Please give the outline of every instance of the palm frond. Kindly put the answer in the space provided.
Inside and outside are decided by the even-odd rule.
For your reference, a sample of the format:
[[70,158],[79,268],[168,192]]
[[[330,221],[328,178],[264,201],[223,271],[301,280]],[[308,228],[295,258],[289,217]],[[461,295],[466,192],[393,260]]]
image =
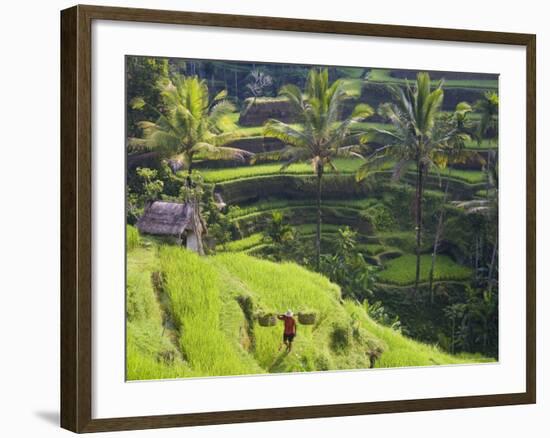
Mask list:
[[135,97],[130,101],[130,105],[132,109],[136,110],[140,110],[144,108],[146,104],[145,105],[145,100],[141,97]]
[[302,94],[299,88],[293,84],[289,84],[283,86],[280,90],[279,95],[288,99],[291,105],[296,110],[302,110],[304,107],[304,102]]
[[364,163],[360,167],[356,173],[356,180],[360,182],[375,172],[380,170],[387,164],[392,163],[394,159],[391,154],[387,153],[388,148],[381,148],[373,153],[365,159]]
[[146,140],[139,138],[131,137],[129,138],[128,138],[126,143],[128,151],[142,151],[148,149],[148,145]]
[[294,146],[287,145],[287,146],[279,150],[257,153],[251,158],[251,162],[255,163],[263,161],[274,161],[293,160],[293,162],[300,161],[304,161],[308,159],[309,156],[308,149],[298,148]]
[[374,114],[374,109],[369,105],[365,103],[361,103],[361,104],[356,105],[352,113],[351,117],[356,120],[361,120],[366,119],[370,117]]
[[227,122],[229,114],[234,113],[236,109],[235,105],[227,100],[219,100],[216,104],[212,106],[209,115],[210,123],[214,126],[219,127],[220,123]]
[[283,143],[297,147],[308,147],[310,142],[305,133],[299,131],[286,123],[271,119],[267,121],[264,127],[264,136],[276,138],[282,141]]
[[216,146],[212,144],[204,142],[195,143],[194,150],[198,152],[201,151],[206,152],[210,156],[214,158],[221,159],[236,159],[242,161],[246,161],[251,158],[255,154],[241,149],[229,147],[220,146]]
[[173,133],[160,130],[156,130],[149,135],[146,139],[148,146],[161,150],[161,151],[169,154],[177,148],[181,142],[179,138],[175,135]]
[[214,103],[218,102],[227,98],[228,94],[227,90],[224,89],[216,94],[212,100],[212,103]]

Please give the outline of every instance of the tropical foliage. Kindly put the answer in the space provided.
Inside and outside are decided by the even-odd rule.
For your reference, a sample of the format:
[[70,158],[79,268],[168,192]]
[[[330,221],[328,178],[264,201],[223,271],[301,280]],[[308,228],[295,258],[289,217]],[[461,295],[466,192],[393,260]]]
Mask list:
[[132,105],[133,109],[152,108],[158,116],[156,121],[141,121],[138,126],[144,131],[144,139],[131,139],[131,144],[147,146],[158,151],[163,155],[169,158],[181,159],[187,168],[189,177],[192,173],[193,159],[196,154],[203,153],[218,157],[235,157],[244,161],[251,154],[238,149],[222,146],[231,139],[231,134],[222,131],[228,122],[227,116],[235,110],[234,105],[227,100],[227,93],[223,90],[210,99],[206,81],[202,80],[195,76],[189,77],[175,76],[171,79],[163,78],[158,83],[159,92],[162,99],[162,109],[155,108],[140,97],[133,98]]
[[[426,176],[430,169],[446,167],[449,157],[456,154],[456,145],[462,146],[468,135],[440,117],[444,94],[441,80],[433,90],[428,72],[420,72],[417,77],[416,84],[412,88],[407,81],[405,88],[394,86],[390,87],[395,101],[380,106],[380,113],[393,124],[394,130],[373,129],[363,137],[364,142],[373,141],[384,145],[366,157],[363,167],[358,170],[357,177],[360,180],[385,163],[394,162],[392,176],[394,180],[399,180],[409,169],[414,168],[416,173],[415,186],[416,190],[414,207],[416,242],[416,268],[414,294],[417,293],[421,270],[422,220],[423,195]],[[460,105],[457,109],[456,123],[459,123],[468,108]]]

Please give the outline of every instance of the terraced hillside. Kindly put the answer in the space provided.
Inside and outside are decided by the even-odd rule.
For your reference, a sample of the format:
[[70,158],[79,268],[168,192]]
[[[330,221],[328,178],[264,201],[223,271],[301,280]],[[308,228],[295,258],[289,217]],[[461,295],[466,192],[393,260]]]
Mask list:
[[[490,360],[476,355],[448,355],[436,347],[409,339],[393,329],[376,323],[368,314],[366,308],[355,301],[342,299],[339,287],[319,274],[313,273],[293,263],[276,264],[240,253],[223,254],[202,258],[180,247],[157,246],[153,241],[133,246],[128,253],[128,271],[127,378],[132,380],[187,377],[370,368],[373,355],[375,367],[422,366],[481,362]],[[280,326],[262,327],[255,316],[260,312],[282,312],[289,308],[298,311],[316,312],[315,325],[300,325],[292,354],[279,350],[282,331]]]
[[[194,60],[186,64],[164,60],[167,74],[148,90],[149,98],[129,92],[133,138],[128,139],[127,179],[128,269],[127,296],[128,376],[130,380],[332,370],[362,368],[467,363],[498,358],[498,76],[480,73],[430,72],[369,68],[255,64]],[[291,355],[280,350],[282,328],[269,318],[288,309],[316,316],[314,325],[301,325]],[[150,114],[140,119],[137,112]]]

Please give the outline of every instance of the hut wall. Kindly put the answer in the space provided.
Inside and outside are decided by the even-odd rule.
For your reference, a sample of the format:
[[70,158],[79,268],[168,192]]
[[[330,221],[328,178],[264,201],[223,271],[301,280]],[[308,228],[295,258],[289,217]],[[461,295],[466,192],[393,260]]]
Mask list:
[[199,251],[199,247],[198,238],[195,232],[188,232],[186,241],[186,245],[187,249],[191,250],[198,253]]

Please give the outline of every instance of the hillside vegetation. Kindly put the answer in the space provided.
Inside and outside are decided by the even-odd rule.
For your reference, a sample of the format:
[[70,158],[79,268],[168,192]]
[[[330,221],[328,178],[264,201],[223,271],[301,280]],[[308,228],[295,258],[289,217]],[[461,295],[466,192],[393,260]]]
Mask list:
[[[380,325],[370,318],[365,307],[354,301],[341,299],[340,288],[325,277],[292,263],[274,263],[237,252],[201,257],[180,247],[158,245],[153,242],[134,242],[128,249],[127,315],[127,376],[129,380],[332,370],[369,368],[371,356],[376,357],[375,367],[421,366],[439,364],[456,364],[487,361],[484,357],[472,355],[449,355],[432,346],[411,340],[392,328]],[[282,324],[265,328],[257,323],[257,314],[280,313],[288,310],[316,313],[315,325],[299,325],[294,348],[290,355],[281,348]]]

